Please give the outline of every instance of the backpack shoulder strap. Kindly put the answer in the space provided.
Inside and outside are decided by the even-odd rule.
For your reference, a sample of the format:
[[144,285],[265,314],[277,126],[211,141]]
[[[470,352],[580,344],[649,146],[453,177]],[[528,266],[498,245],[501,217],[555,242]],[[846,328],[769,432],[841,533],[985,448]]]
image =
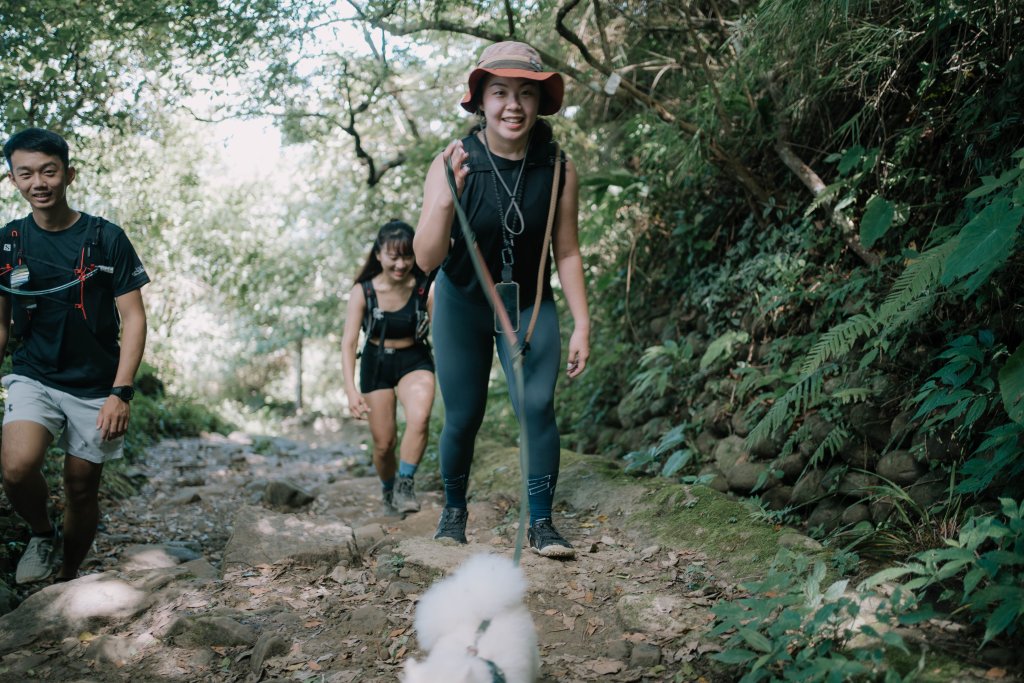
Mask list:
[[374,309],[378,308],[376,294],[371,280],[365,280],[360,283],[363,291],[365,302],[365,306],[363,326],[364,331],[369,336],[374,317]]

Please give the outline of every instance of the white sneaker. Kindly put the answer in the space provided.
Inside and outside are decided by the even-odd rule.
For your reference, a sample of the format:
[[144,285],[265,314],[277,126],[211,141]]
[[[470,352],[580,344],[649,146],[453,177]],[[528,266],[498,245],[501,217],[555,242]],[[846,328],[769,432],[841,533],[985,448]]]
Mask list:
[[54,572],[56,534],[48,537],[32,536],[17,566],[16,575],[16,584],[23,584],[41,581],[49,577]]

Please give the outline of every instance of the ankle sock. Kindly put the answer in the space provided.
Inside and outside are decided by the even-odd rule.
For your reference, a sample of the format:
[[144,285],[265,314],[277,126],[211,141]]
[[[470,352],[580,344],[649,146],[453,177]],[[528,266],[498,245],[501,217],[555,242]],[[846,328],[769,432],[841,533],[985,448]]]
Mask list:
[[381,480],[382,487],[382,491],[386,493],[394,489],[395,482],[395,478],[393,477],[387,480]]
[[418,464],[412,464],[400,460],[398,470],[398,476],[401,477],[413,478],[418,468]]

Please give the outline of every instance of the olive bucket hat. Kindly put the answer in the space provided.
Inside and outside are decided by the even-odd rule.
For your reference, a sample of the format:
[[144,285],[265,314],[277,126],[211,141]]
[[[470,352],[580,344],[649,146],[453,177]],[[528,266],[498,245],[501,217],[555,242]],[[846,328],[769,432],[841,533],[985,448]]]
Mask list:
[[539,114],[544,115],[554,114],[561,108],[564,91],[564,84],[561,74],[543,69],[538,51],[523,42],[505,41],[492,44],[484,49],[476,66],[468,75],[468,89],[460,104],[463,108],[472,113],[477,112],[476,90],[486,74],[512,78],[521,78],[537,81],[544,93]]

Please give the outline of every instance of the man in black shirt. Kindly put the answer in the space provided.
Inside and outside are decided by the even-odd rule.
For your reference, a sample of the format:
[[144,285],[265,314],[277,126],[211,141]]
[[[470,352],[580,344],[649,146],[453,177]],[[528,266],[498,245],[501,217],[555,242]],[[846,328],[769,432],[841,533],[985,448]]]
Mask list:
[[0,349],[5,349],[11,332],[20,342],[12,356],[12,372],[1,380],[7,392],[0,453],[5,491],[14,508],[31,527],[32,537],[17,567],[16,582],[27,583],[47,579],[55,569],[59,535],[47,511],[48,489],[41,470],[48,446],[59,436],[58,445],[65,450],[64,479],[66,500],[63,529],[63,558],[54,580],[74,579],[93,542],[99,518],[98,493],[103,463],[121,456],[130,413],[134,377],[141,361],[146,337],[146,315],[140,290],[150,279],[123,230],[106,220],[71,209],[65,193],[77,174],[70,164],[67,141],[53,132],[31,127],[12,136],[3,147],[11,180],[31,207],[30,215],[7,224],[0,233]]

